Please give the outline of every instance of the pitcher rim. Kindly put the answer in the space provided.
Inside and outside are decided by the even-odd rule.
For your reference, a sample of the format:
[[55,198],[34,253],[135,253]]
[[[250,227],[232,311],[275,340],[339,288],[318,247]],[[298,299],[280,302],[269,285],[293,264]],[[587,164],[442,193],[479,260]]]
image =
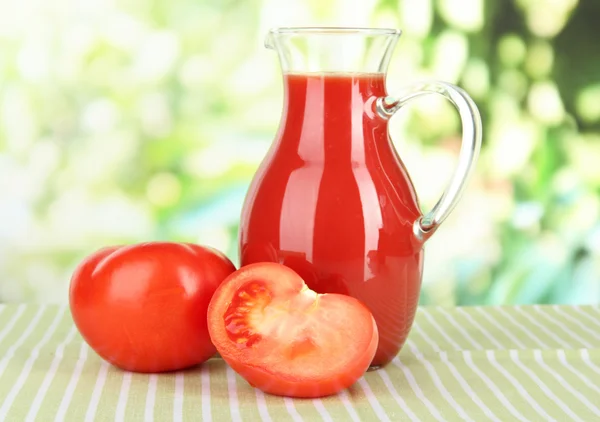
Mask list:
[[287,34],[317,34],[322,35],[326,34],[371,35],[399,35],[403,32],[399,29],[391,28],[352,27],[344,26],[337,27],[333,26],[300,26],[298,27],[274,27],[269,30],[269,34]]

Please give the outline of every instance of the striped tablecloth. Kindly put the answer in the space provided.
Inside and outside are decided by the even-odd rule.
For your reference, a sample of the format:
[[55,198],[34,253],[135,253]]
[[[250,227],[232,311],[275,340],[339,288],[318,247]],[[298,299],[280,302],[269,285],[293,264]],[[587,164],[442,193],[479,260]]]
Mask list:
[[75,329],[67,308],[58,306],[0,305],[0,421],[92,421],[188,421],[378,421],[486,421],[600,421],[600,307],[552,306],[436,308],[421,308],[408,343],[397,358],[383,370],[369,372],[352,387],[336,396],[314,400],[296,400],[266,395],[252,388],[216,357],[196,369],[164,375],[141,375],[124,372],[107,365],[86,346]]

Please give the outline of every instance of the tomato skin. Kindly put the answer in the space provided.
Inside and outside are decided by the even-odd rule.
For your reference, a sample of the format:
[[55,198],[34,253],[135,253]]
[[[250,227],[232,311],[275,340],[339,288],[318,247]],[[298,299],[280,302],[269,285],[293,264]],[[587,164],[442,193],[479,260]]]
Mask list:
[[[248,265],[233,273],[223,281],[211,299],[208,312],[209,331],[214,344],[222,357],[235,371],[253,386],[273,395],[307,398],[327,396],[338,392],[354,384],[368,368],[375,354],[379,338],[376,324],[369,310],[361,302],[347,295],[335,294],[318,295],[308,289],[299,275],[284,265],[264,262]],[[266,287],[267,293],[261,297],[251,296],[256,282]],[[240,306],[242,310],[231,318],[231,307],[240,301],[240,296],[247,299]],[[246,314],[248,323],[240,328],[240,321]],[[260,341],[254,341],[254,337],[260,337]],[[260,309],[248,310],[253,306]]]
[[69,303],[74,322],[83,338],[98,355],[115,366],[134,372],[161,372],[183,369],[203,362],[217,352],[210,339],[207,324],[207,309],[212,295],[222,281],[236,269],[227,257],[214,249],[194,244],[167,242],[152,242],[121,247],[110,247],[99,250],[82,261],[71,278]]

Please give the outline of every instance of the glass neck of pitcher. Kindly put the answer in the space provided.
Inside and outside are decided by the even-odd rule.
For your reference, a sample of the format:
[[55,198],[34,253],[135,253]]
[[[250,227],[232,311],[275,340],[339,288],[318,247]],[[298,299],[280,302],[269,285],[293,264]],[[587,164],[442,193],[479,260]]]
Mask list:
[[401,32],[395,29],[363,28],[342,28],[304,27],[302,28],[275,28],[270,30],[265,41],[265,47],[275,50],[278,54],[283,73],[386,73],[392,52]]

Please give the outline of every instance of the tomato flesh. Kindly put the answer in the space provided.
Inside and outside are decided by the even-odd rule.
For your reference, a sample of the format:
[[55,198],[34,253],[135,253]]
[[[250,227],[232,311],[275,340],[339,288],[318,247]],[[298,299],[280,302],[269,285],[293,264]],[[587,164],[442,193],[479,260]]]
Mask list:
[[372,315],[364,305],[352,297],[336,294],[317,294],[308,288],[298,274],[283,265],[272,263],[260,263],[247,266],[230,275],[216,291],[209,306],[208,321],[211,338],[217,349],[225,361],[251,384],[269,393],[297,397],[316,397],[330,395],[350,386],[366,371],[375,353],[378,341],[377,329]]
[[228,337],[240,347],[250,347],[262,339],[261,335],[252,330],[246,322],[248,316],[252,310],[258,307],[262,309],[270,303],[272,297],[264,284],[257,282],[251,282],[246,285],[237,291],[233,301],[229,306],[224,316]]

